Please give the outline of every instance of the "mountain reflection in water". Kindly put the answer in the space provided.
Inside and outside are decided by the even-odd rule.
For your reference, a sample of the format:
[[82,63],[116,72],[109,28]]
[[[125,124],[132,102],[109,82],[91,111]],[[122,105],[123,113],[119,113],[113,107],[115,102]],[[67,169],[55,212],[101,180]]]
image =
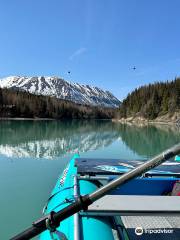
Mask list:
[[86,152],[90,150],[96,150],[103,147],[106,147],[118,140],[122,140],[125,145],[131,150],[137,154],[144,157],[149,157],[154,155],[180,141],[180,134],[179,130],[172,127],[162,126],[142,126],[122,124],[109,121],[84,121],[75,120],[71,121],[0,121],[0,154],[10,157],[23,157],[44,158],[51,159],[65,155],[68,153],[81,152]]

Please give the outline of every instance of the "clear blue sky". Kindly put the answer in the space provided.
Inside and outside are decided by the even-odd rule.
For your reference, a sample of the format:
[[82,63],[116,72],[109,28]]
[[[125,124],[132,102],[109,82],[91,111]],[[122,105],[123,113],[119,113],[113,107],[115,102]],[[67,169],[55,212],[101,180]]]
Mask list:
[[[180,19],[179,14],[180,4],[180,0],[153,0],[149,1],[143,0],[37,0],[0,0],[0,77],[12,75],[26,75],[30,76],[39,75],[46,75],[60,76],[68,80],[85,84],[95,85],[111,91],[120,99],[124,98],[130,90],[141,85],[160,80],[171,80],[176,76],[180,75]],[[135,71],[131,69],[134,66],[138,67]],[[66,72],[71,71],[70,75]]]

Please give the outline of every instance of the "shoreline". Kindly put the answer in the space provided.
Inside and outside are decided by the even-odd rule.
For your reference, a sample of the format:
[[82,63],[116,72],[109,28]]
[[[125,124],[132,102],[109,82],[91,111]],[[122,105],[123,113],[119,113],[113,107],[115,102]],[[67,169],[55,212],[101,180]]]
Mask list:
[[18,117],[20,118],[16,117],[14,118],[8,117],[2,117],[1,116],[0,121],[8,120],[21,121],[29,121],[27,120],[36,121],[52,121],[57,119],[49,118],[22,118]]
[[125,118],[116,118],[112,119],[112,121],[117,122],[125,123],[140,124],[148,125],[148,124],[165,125],[169,125],[173,126],[180,127],[180,111],[175,111],[177,112],[171,113],[173,114],[167,113],[163,115],[159,116],[156,118],[152,120],[149,120],[143,117],[138,114],[138,115]]
[[173,126],[180,127],[180,120],[179,122],[179,126],[176,121],[172,121],[170,118],[168,121],[150,120],[137,118],[117,119],[116,118],[110,119],[64,119],[46,118],[27,118],[17,117],[13,118],[9,117],[0,117],[0,121],[12,120],[13,121],[54,121],[71,120],[98,120],[111,121],[116,123],[129,124],[147,125],[151,124],[152,125],[168,125]]
[[[153,120],[155,121],[149,120],[141,120],[137,119],[139,120],[135,119],[134,120],[124,119],[112,119],[112,122],[117,122],[125,124],[133,124],[146,125],[150,124],[155,125],[153,124],[158,125],[164,125],[177,126],[178,128],[178,124],[175,122],[170,121],[172,120],[166,121],[157,121]],[[179,125],[180,127],[180,124]]]
[[67,119],[69,118],[55,119],[57,118],[29,118],[13,117],[15,118],[7,117],[0,117],[0,121],[8,120],[21,121],[29,121],[27,120],[36,121],[55,121],[70,120],[86,120],[84,121],[91,120],[95,120],[106,121],[110,121],[113,119],[99,119],[95,118],[85,119],[81,118],[83,119],[74,118],[70,119],[72,118]]

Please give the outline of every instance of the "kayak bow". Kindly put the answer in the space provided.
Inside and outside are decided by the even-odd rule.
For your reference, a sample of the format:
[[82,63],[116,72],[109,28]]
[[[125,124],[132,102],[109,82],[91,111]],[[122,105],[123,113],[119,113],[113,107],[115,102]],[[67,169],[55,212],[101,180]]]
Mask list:
[[128,172],[124,174],[100,188],[89,194],[81,195],[72,203],[57,212],[53,211],[46,215],[42,218],[34,222],[31,227],[27,229],[23,232],[12,238],[11,240],[20,240],[29,239],[36,236],[41,233],[47,229],[53,232],[59,225],[62,221],[76,213],[82,210],[87,210],[88,206],[97,200],[101,198],[111,191],[137,177],[148,171],[153,168],[159,165],[168,159],[180,153],[180,144],[178,144],[148,161],[142,164]]

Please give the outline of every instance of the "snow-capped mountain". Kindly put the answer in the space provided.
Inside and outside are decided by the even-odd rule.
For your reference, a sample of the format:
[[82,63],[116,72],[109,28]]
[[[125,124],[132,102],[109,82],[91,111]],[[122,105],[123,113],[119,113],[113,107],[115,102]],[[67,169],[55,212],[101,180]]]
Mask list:
[[81,85],[77,83],[68,82],[58,77],[46,77],[42,76],[38,77],[30,77],[13,76],[5,78],[0,80],[0,88],[11,88],[29,92],[33,94],[50,96],[58,98],[72,101],[76,103],[83,104],[98,106],[108,107],[112,107],[114,108],[119,106],[120,102],[113,94],[108,91],[105,91],[97,87],[93,87],[88,85]]

